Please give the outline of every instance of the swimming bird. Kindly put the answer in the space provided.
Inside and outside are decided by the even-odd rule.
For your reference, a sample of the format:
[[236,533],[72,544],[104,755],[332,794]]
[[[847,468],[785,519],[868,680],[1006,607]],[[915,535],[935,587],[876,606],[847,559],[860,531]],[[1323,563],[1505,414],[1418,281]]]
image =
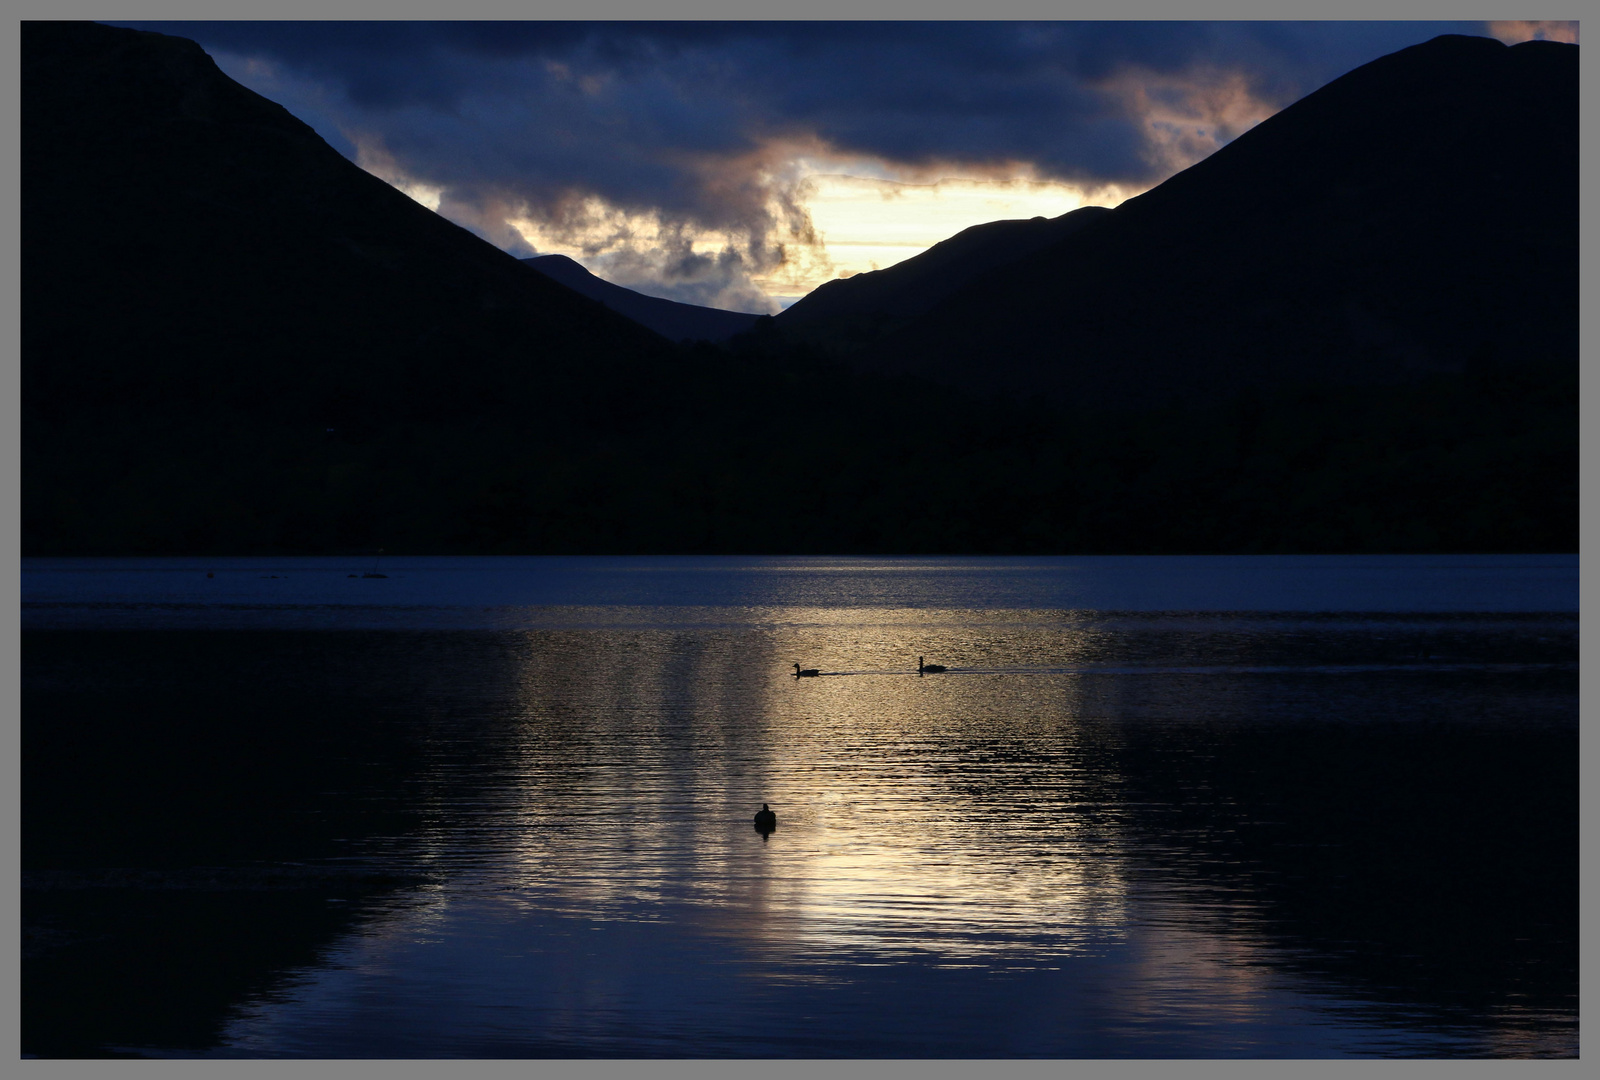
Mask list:
[[924,664],[924,657],[919,656],[918,674],[933,673],[941,673],[946,672],[947,668],[942,665],[928,665]]
[[776,828],[776,815],[765,802],[762,809],[754,815],[754,825],[757,830],[764,832],[770,832]]
[[795,667],[795,678],[806,677],[816,677],[820,675],[819,669],[801,669],[797,661],[793,666]]

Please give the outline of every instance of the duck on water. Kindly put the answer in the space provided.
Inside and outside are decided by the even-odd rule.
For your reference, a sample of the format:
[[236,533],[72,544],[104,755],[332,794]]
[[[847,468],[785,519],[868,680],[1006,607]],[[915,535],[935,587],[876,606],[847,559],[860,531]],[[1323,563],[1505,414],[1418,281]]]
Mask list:
[[924,657],[919,656],[918,661],[918,674],[943,673],[947,671],[946,666],[937,664],[931,665],[924,664]]
[[754,828],[764,834],[774,831],[776,827],[776,815],[769,807],[767,803],[763,803],[762,809],[754,815]]
[[795,678],[806,677],[817,677],[821,674],[819,669],[801,669],[800,664],[796,661],[793,665],[795,669]]

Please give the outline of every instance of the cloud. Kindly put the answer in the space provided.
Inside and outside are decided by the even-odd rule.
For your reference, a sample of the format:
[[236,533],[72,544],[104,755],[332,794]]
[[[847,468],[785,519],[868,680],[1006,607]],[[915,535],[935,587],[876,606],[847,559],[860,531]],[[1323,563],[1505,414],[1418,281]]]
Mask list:
[[[560,253],[579,260],[605,279],[656,296],[695,304],[756,313],[774,313],[778,307],[754,279],[792,261],[783,244],[772,243],[770,230],[741,234],[709,230],[653,210],[629,212],[593,195],[575,195],[563,205],[545,205],[537,215],[524,205],[504,216],[521,243],[501,244],[514,253]],[[479,214],[477,208],[462,208],[468,213]]]
[[1281,103],[1259,95],[1246,72],[1205,66],[1172,75],[1129,66],[1101,83],[1099,88],[1121,102],[1128,121],[1142,136],[1142,156],[1156,173],[1171,175],[1202,159],[1279,110]]
[[1546,40],[1576,44],[1579,40],[1579,23],[1575,20],[1538,20],[1534,21],[1490,21],[1487,25],[1488,34],[1507,44],[1514,44],[1531,40]]
[[[811,213],[819,176],[854,176],[926,186],[954,177],[1000,185],[1020,180],[1121,197],[1146,189],[1229,141],[1261,119],[1361,63],[1444,32],[1484,32],[1484,24],[1401,23],[819,22],[794,23],[125,23],[196,38],[231,76],[288,107],[359,164],[514,254],[561,250],[620,282],[677,299],[767,311],[772,296],[806,289],[845,269],[830,253]],[[1556,24],[1517,24],[1516,34],[1562,33]]]

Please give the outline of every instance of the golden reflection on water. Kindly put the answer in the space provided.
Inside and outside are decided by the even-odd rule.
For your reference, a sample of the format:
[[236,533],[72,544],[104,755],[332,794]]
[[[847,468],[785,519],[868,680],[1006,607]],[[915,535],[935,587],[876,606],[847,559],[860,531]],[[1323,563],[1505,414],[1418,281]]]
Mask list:
[[[1114,818],[1105,811],[1106,791],[1117,782],[1082,729],[1078,678],[1019,678],[993,670],[1082,662],[1092,650],[1070,620],[1028,621],[1006,612],[992,625],[975,624],[972,612],[752,608],[724,625],[583,625],[527,631],[517,679],[518,712],[507,772],[495,780],[501,805],[473,843],[500,887],[529,890],[571,911],[650,920],[653,904],[687,901],[705,928],[752,952],[817,957],[844,949],[860,960],[934,954],[951,962],[1013,954],[1020,963],[1075,950],[1124,921],[1126,897]],[[765,839],[750,824],[763,801],[777,809],[780,828]],[[917,675],[918,655],[949,665],[946,676]],[[796,680],[794,662],[828,674]]]
[[[294,1024],[320,1023],[318,1039],[343,1037],[351,999],[370,989],[406,1020],[391,1029],[435,1048],[466,1023],[432,1014],[440,987],[505,1026],[648,1056],[652,1047],[751,1057],[750,1030],[772,1026],[776,1052],[828,1056],[817,1031],[845,1031],[875,1052],[910,1047],[924,1056],[1001,1052],[1114,1056],[1152,1046],[1194,1057],[1461,1051],[1461,1035],[1419,1035],[1403,1012],[1375,1025],[1291,966],[1241,871],[1220,889],[1191,868],[1209,856],[1192,837],[1164,831],[1192,790],[1174,782],[1152,790],[1149,730],[1196,711],[1207,731],[1233,710],[1264,716],[1279,683],[1225,678],[1208,687],[1168,675],[1201,659],[1247,667],[1319,666],[1345,645],[1337,634],[1284,645],[1301,627],[1242,634],[1239,619],[1146,618],[1136,634],[1119,630],[1113,617],[1051,612],[756,608],[548,609],[527,613],[523,630],[486,636],[481,695],[450,688],[433,766],[438,813],[424,843],[439,882],[379,911],[315,981],[326,1001],[277,1013],[262,1005],[238,1029],[239,1045],[281,1046]],[[1472,1033],[1485,1054],[1564,1053],[1551,1021],[1511,1013],[1502,1032]],[[933,1011],[904,1010],[914,1041],[891,1032],[904,993]],[[778,830],[764,838],[751,820],[764,801],[778,812]],[[917,657],[949,666],[943,675],[917,675]],[[488,741],[452,758],[449,738]],[[1156,679],[1103,675],[1133,669],[1167,673]],[[1321,710],[1329,682],[1304,691]],[[797,680],[793,663],[825,674]],[[1162,844],[1188,856],[1152,858]]]

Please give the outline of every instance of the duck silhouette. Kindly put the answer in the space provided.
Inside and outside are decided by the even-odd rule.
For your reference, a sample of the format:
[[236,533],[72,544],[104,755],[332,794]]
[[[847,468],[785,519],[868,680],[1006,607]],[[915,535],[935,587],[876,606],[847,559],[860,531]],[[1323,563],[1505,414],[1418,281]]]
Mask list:
[[797,661],[793,666],[795,667],[795,678],[806,677],[816,677],[820,675],[819,669],[801,669]]
[[919,659],[918,671],[919,675],[931,673],[944,673],[948,669],[943,665],[928,665],[923,662],[925,658],[919,655]]
[[765,836],[776,829],[776,816],[766,803],[763,803],[762,809],[754,815],[754,828]]

